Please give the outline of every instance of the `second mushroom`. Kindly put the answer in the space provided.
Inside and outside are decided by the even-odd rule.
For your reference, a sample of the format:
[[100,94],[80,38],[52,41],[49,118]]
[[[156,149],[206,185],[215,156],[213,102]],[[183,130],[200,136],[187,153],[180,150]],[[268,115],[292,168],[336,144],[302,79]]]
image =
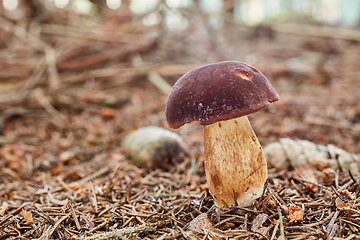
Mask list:
[[174,85],[168,98],[165,112],[167,121],[171,128],[178,128],[189,122],[198,122],[204,126],[205,172],[210,192],[214,198],[216,204],[220,207],[243,206],[251,206],[255,200],[261,196],[267,177],[267,164],[262,148],[246,116],[268,107],[270,103],[278,100],[279,96],[265,76],[258,70],[244,63],[233,61],[226,61],[208,65],[192,70],[181,77]]

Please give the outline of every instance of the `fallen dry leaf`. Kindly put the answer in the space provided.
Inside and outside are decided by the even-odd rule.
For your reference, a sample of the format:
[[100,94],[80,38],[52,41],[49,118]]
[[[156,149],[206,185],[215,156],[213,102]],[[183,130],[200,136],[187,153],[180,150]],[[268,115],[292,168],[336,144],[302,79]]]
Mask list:
[[206,230],[211,230],[213,229],[213,225],[211,221],[210,221],[207,213],[202,213],[190,222],[187,228],[189,230],[195,231],[197,232],[201,232],[205,229]]
[[70,183],[66,186],[69,188],[76,191],[76,190],[80,189],[84,187],[83,184],[75,182],[71,182],[73,183]]
[[29,211],[25,211],[27,210],[22,209],[22,217],[24,218],[25,222],[25,224],[27,224],[33,221],[32,213]]
[[303,220],[304,212],[304,210],[300,207],[293,204],[290,204],[289,207],[289,213],[288,218],[291,220],[299,221]]
[[110,119],[114,118],[116,114],[116,110],[112,108],[104,108],[102,109],[100,114],[103,119]]
[[344,197],[345,197],[349,200],[354,200],[355,198],[351,192],[346,189],[338,189],[338,191],[337,189],[338,193]]
[[24,169],[26,166],[25,156],[25,152],[20,145],[16,144],[7,144],[0,148],[0,154],[6,161],[8,167],[14,170]]
[[3,216],[9,208],[9,204],[5,201],[4,201],[1,206],[0,209],[0,216]]

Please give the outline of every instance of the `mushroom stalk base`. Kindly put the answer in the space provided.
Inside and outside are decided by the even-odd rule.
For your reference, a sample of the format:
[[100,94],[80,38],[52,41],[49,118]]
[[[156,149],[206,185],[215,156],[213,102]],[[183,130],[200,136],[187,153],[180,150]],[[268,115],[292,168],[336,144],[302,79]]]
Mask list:
[[206,176],[210,192],[214,198],[217,206],[222,207],[240,206],[242,207],[252,205],[256,199],[262,195],[267,176],[267,166],[265,157],[261,146],[253,130],[247,117],[245,116],[238,118],[219,122],[209,125],[204,126],[205,169]]

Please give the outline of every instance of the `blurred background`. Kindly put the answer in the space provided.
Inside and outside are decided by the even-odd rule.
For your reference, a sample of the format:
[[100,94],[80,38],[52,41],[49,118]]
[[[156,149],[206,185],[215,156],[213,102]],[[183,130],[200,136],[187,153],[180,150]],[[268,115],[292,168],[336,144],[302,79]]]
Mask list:
[[[164,110],[168,92],[177,79],[189,70],[208,63],[227,60],[243,61],[261,70],[268,78],[282,98],[265,110],[250,116],[253,128],[264,145],[284,137],[309,140],[319,144],[333,144],[351,152],[359,153],[360,125],[360,60],[360,34],[359,30],[360,0],[294,0],[290,1],[278,0],[99,0],[2,0],[0,7],[1,14],[0,21],[0,145],[16,146],[33,155],[34,162],[42,158],[50,162],[55,161],[62,151],[102,152],[104,148],[119,146],[125,134],[142,126],[152,125],[168,128],[164,114]],[[197,124],[191,124],[176,131],[198,152],[202,143],[202,127]]]

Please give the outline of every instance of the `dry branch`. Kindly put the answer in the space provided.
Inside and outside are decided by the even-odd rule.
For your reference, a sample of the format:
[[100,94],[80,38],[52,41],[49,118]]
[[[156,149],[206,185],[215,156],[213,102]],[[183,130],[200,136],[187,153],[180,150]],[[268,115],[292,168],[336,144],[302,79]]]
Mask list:
[[316,37],[333,38],[348,40],[360,41],[360,32],[357,30],[343,28],[339,28],[323,26],[316,26],[307,24],[289,23],[282,23],[271,26],[271,29],[278,32],[288,34],[292,34],[299,35]]
[[97,64],[102,63],[109,61],[119,61],[126,57],[127,57],[135,53],[146,51],[153,47],[156,42],[156,38],[148,39],[141,43],[131,44],[125,45],[116,49],[112,49],[82,57],[74,59],[64,59],[58,63],[58,68],[61,70],[68,70],[89,68],[90,67]]
[[103,240],[113,238],[117,238],[115,237],[122,238],[130,238],[134,236],[134,235],[143,232],[147,232],[156,231],[156,228],[157,230],[156,224],[149,225],[151,224],[145,224],[135,227],[129,227],[121,229],[117,229],[113,230],[110,232],[93,235],[93,236],[85,238],[85,240],[89,240],[96,239]]
[[9,32],[13,34],[18,38],[31,46],[37,50],[42,51],[40,52],[45,52],[46,48],[51,48],[48,44],[43,41],[36,36],[30,33],[23,28],[17,25],[16,25],[4,18],[0,17],[0,27]]

